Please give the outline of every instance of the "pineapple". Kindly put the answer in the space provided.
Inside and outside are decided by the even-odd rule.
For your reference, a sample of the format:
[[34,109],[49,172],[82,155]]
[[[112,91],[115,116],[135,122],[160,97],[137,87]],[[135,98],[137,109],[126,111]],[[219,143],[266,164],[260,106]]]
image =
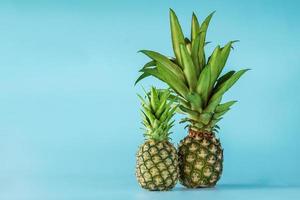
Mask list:
[[146,140],[139,148],[137,153],[136,174],[137,179],[142,188],[154,191],[171,190],[177,182],[179,173],[178,164],[178,157],[176,149],[169,141],[170,130],[174,123],[175,120],[171,121],[176,111],[176,106],[172,106],[173,102],[168,100],[170,95],[169,90],[158,90],[152,87],[151,92],[146,95],[148,100],[145,99],[139,96],[142,102],[142,106],[143,124],[145,128],[145,134]]
[[184,37],[182,30],[176,15],[173,10],[170,10],[170,21],[172,42],[175,58],[169,58],[154,51],[144,50],[140,51],[151,59],[140,71],[142,75],[137,79],[136,83],[148,76],[153,76],[166,83],[177,96],[179,107],[179,111],[186,114],[186,118],[182,119],[181,123],[188,123],[189,134],[180,142],[178,151],[179,161],[179,181],[185,186],[189,188],[206,187],[211,187],[215,185],[219,179],[222,173],[223,163],[223,151],[219,139],[215,136],[219,129],[217,123],[236,101],[230,101],[225,103],[221,103],[222,97],[226,91],[232,87],[235,83],[247,70],[231,71],[221,75],[223,69],[225,65],[233,44],[236,41],[230,41],[224,47],[217,46],[212,53],[210,57],[206,59],[204,48],[207,43],[205,42],[207,29],[213,14],[212,12],[200,25],[195,14],[192,15],[191,35],[190,39]]

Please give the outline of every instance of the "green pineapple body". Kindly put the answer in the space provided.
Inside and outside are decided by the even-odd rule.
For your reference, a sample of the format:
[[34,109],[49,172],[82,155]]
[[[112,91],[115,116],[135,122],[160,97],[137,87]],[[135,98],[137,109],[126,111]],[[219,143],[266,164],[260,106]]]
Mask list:
[[176,185],[178,177],[178,157],[176,149],[170,142],[166,141],[160,141],[148,140],[142,145],[141,145],[137,153],[136,172],[136,176],[138,181],[142,188],[147,189],[153,191],[159,191],[170,190]]
[[223,165],[223,151],[219,140],[213,135],[204,134],[192,135],[191,134],[186,137],[180,142],[178,151],[179,161],[179,180],[181,184],[189,188],[210,187],[214,187],[218,180],[219,180],[222,173]]

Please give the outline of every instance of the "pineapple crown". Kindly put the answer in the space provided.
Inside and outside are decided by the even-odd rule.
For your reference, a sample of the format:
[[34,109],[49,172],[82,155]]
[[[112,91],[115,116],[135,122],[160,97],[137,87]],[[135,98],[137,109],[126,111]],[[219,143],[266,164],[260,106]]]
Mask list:
[[172,44],[175,58],[169,58],[155,51],[145,50],[140,51],[152,60],[145,64],[141,70],[142,74],[136,81],[136,83],[150,75],[164,82],[178,95],[179,107],[180,110],[188,116],[180,122],[189,122],[188,126],[193,129],[200,131],[217,131],[218,126],[216,124],[236,101],[231,101],[221,104],[222,97],[226,91],[232,87],[235,83],[248,69],[244,69],[239,71],[230,71],[220,76],[229,56],[232,46],[235,41],[230,41],[224,47],[217,46],[212,53],[210,57],[206,59],[204,48],[206,44],[206,34],[209,24],[214,12],[207,16],[205,20],[200,25],[195,14],[192,15],[191,31],[191,35],[190,39],[184,37],[182,30],[177,17],[174,11],[170,8],[170,21]]
[[152,139],[157,141],[168,140],[171,133],[168,131],[173,127],[174,121],[172,118],[174,115],[177,107],[173,105],[173,101],[169,100],[170,98],[170,91],[166,90],[159,90],[153,87],[152,87],[149,93],[146,93],[146,97],[144,99],[142,96],[138,95],[141,101],[142,109],[141,108],[143,119],[142,123],[145,129],[145,133],[144,136],[148,139]]

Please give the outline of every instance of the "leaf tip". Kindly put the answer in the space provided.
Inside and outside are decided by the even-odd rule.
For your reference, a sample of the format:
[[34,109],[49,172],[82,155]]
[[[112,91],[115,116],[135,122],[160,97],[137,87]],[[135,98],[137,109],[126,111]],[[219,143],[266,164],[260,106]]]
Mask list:
[[232,44],[238,42],[240,42],[240,40],[235,40],[231,41]]
[[169,8],[169,11],[170,15],[175,15],[175,11],[171,8]]
[[192,18],[196,20],[197,20],[197,16],[196,16],[195,12],[192,12]]
[[214,17],[213,16],[216,12],[216,10],[214,10],[214,11],[210,13],[208,17],[210,18]]
[[134,84],[135,87],[137,84],[141,79],[137,79]]

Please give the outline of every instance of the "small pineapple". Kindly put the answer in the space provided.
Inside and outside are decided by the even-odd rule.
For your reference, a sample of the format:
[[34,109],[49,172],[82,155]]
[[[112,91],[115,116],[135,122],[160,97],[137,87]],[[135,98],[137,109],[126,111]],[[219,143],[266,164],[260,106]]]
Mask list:
[[204,48],[207,43],[205,42],[207,29],[213,13],[208,16],[200,26],[195,13],[192,17],[191,36],[190,40],[184,36],[176,15],[173,10],[170,10],[170,20],[172,41],[175,58],[169,58],[157,52],[146,50],[140,51],[152,59],[141,69],[142,75],[137,79],[136,83],[148,76],[153,76],[166,83],[177,95],[180,111],[186,114],[186,118],[182,119],[181,123],[188,123],[189,133],[179,144],[179,181],[185,186],[190,188],[203,187],[210,187],[215,185],[219,179],[222,173],[223,163],[223,151],[219,139],[216,138],[215,134],[219,129],[217,123],[236,101],[231,101],[221,104],[222,97],[226,91],[232,87],[235,83],[247,70],[231,71],[221,75],[223,69],[225,65],[234,41],[230,41],[223,47],[217,46],[210,57],[206,60]]
[[147,93],[147,100],[139,96],[142,102],[142,106],[143,124],[145,128],[145,134],[146,140],[139,148],[137,153],[136,174],[137,179],[142,188],[154,191],[170,190],[176,185],[178,178],[178,158],[176,148],[169,141],[169,132],[175,122],[171,120],[175,113],[176,107],[172,106],[173,102],[169,101],[170,92],[166,90],[158,90],[152,87],[150,93]]

